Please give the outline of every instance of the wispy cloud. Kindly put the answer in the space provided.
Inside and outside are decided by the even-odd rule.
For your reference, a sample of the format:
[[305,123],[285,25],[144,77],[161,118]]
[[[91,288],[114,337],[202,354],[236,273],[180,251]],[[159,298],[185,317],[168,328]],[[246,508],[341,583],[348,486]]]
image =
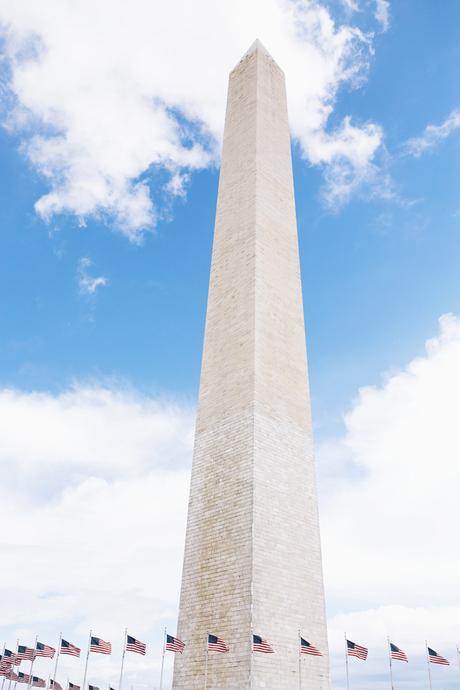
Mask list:
[[[82,0],[71,4],[53,0],[32,3],[27,0],[6,0],[1,3],[0,23],[3,27],[3,48],[10,71],[9,94],[15,106],[7,108],[6,125],[22,139],[22,151],[48,182],[49,191],[36,202],[36,210],[45,221],[64,211],[83,219],[92,215],[108,222],[135,242],[157,222],[166,193],[172,198],[185,195],[184,183],[193,171],[216,164],[224,120],[227,74],[258,35],[286,72],[292,132],[308,161],[324,168],[329,203],[344,203],[367,177],[382,139],[381,127],[373,123],[358,124],[347,119],[332,130],[328,124],[341,85],[357,88],[364,83],[373,51],[372,37],[355,26],[336,23],[330,10],[318,0],[237,0],[230,2],[176,0],[166,3],[136,0],[129,5],[123,0]],[[159,167],[171,180],[157,189],[150,169]],[[344,184],[343,167],[347,168],[347,180]],[[213,26],[213,31],[203,31],[204,26]]]
[[384,32],[388,30],[390,25],[390,0],[375,0],[375,16],[381,27]]
[[419,157],[426,151],[434,148],[447,138],[456,130],[460,128],[460,110],[453,110],[444,122],[438,125],[429,124],[425,129],[422,135],[417,137],[412,138],[405,142],[403,146],[403,151],[408,155]]
[[94,262],[88,257],[82,257],[78,263],[77,274],[78,285],[80,293],[86,295],[93,295],[99,287],[106,286],[109,281],[105,276],[90,276],[89,271]]

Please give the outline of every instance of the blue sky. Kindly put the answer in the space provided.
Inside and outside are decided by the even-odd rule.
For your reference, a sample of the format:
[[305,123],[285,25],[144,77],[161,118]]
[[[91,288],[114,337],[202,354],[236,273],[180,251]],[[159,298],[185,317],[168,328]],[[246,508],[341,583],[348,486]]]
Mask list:
[[[326,539],[336,523],[327,495],[346,490],[362,474],[372,479],[375,463],[366,434],[388,440],[385,405],[411,412],[391,396],[421,371],[452,361],[452,370],[434,375],[440,426],[431,432],[452,440],[441,466],[457,480],[451,461],[460,446],[449,414],[459,395],[451,388],[459,371],[460,263],[460,87],[458,82],[460,5],[453,0],[441,3],[395,2],[268,3],[272,8],[258,29],[257,2],[249,3],[248,17],[240,4],[223,3],[222,16],[208,19],[232,24],[220,48],[217,39],[204,38],[200,45],[217,59],[209,74],[199,75],[205,63],[194,57],[192,84],[187,88],[180,70],[203,31],[201,19],[210,7],[200,2],[189,37],[157,8],[138,1],[133,10],[140,25],[166,22],[177,54],[149,55],[150,43],[129,24],[123,46],[116,39],[123,11],[104,2],[98,13],[83,1],[74,6],[41,0],[41,17],[24,3],[5,2],[0,10],[4,52],[0,88],[3,124],[0,136],[0,388],[4,397],[3,418],[27,435],[26,421],[37,413],[34,403],[52,411],[43,428],[58,415],[64,430],[80,423],[79,411],[104,407],[108,416],[87,429],[96,436],[119,404],[129,420],[127,446],[134,455],[143,444],[154,444],[161,468],[168,452],[179,477],[170,497],[185,495],[195,400],[197,394],[218,175],[218,160],[227,74],[257,34],[286,71],[293,131],[293,158],[313,406]],[[427,588],[424,597],[390,583],[378,597],[370,578],[360,604],[353,590],[342,591],[332,572],[340,552],[325,544],[333,631],[343,615],[361,636],[373,628],[364,614],[379,607],[440,607],[425,619],[450,631],[454,588],[448,573],[419,575]],[[172,590],[148,610],[158,624],[151,626],[136,613],[141,632],[155,640],[163,624],[174,626],[176,590]],[[93,480],[111,483],[110,467],[91,467],[80,457],[70,475],[76,493]],[[78,44],[79,29],[90,21],[108,27],[101,44]],[[27,463],[49,462],[47,443],[32,431]],[[169,420],[166,437],[136,436],[149,417]],[[49,501],[36,499],[44,511],[62,504],[66,496],[62,478]],[[174,569],[182,544],[181,507],[168,568]],[[63,64],[57,47],[68,23],[78,26],[67,43],[68,63]],[[0,459],[6,466],[25,450],[10,437]],[[119,482],[142,478],[146,470],[143,449],[130,478],[119,467]],[[387,448],[405,459],[409,439],[393,435]],[[90,606],[82,618],[67,623],[77,637],[96,613]],[[330,111],[317,122],[297,94]],[[320,54],[319,77],[309,73],[309,45]],[[10,620],[4,632],[10,640],[29,627]],[[411,400],[432,399],[430,390],[415,382]],[[354,143],[343,142],[344,117],[356,128]],[[339,650],[333,671],[337,690],[344,687]],[[290,23],[285,35],[271,21],[278,11]],[[43,620],[34,612],[36,627],[57,631],[57,621]],[[456,519],[447,511],[436,515],[441,531]],[[336,38],[341,27],[360,29],[360,37]],[[157,660],[133,678],[145,686]],[[139,104],[121,117],[118,98]],[[421,681],[415,670],[402,687],[414,690]],[[85,174],[92,188],[105,188],[95,200],[84,188]],[[356,682],[381,684],[360,668]],[[52,448],[66,458],[65,432]],[[327,16],[336,26],[319,28],[312,19]],[[452,504],[437,489],[435,509]],[[417,572],[425,562],[416,548],[412,562]],[[432,523],[429,499],[426,512],[411,516]],[[13,494],[25,476],[19,474],[11,479]],[[424,341],[438,337],[434,355]],[[69,406],[76,411],[77,421],[64,418]],[[407,643],[418,650],[417,629]],[[31,593],[32,610],[44,591]],[[164,105],[148,120],[157,98]],[[337,192],[346,170],[347,191]],[[378,8],[386,7],[389,19],[379,19]],[[107,74],[114,75],[114,92],[109,91]],[[122,62],[127,61],[127,76],[119,76]],[[45,572],[38,586],[49,590]],[[145,75],[165,73],[163,82]],[[452,314],[450,321],[437,324],[443,314]],[[19,597],[11,581],[4,586]],[[80,66],[80,50],[89,66]],[[368,397],[359,390],[374,386]],[[449,668],[451,686],[458,682]],[[52,192],[54,200],[39,205]]]

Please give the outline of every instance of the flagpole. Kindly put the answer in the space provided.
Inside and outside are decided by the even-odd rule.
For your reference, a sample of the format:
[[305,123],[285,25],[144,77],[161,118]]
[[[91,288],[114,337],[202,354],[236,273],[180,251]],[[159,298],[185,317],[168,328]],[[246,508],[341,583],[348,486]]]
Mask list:
[[84,673],[83,682],[81,690],[86,690],[86,682],[88,665],[90,652],[90,648],[92,631],[90,630],[89,636],[88,647],[85,665]]
[[207,632],[206,635],[206,648],[205,669],[205,673],[204,690],[207,690],[207,685],[208,665],[209,645],[208,646],[209,636],[209,632]]
[[[252,673],[253,664],[254,642],[254,638],[253,629],[251,625],[250,636],[250,657],[249,678],[249,688],[252,688]],[[252,610],[251,613],[252,615]]]
[[391,690],[394,690],[393,669],[392,666],[391,645],[389,637],[387,638],[388,642],[389,662],[390,672]]
[[431,673],[429,655],[427,641],[425,641],[426,645],[427,662],[428,672],[429,682],[429,686],[430,690],[432,690],[432,684]]
[[350,687],[349,682],[349,667],[348,652],[347,635],[345,631],[344,635],[345,639],[345,646],[346,666],[346,674],[347,686],[347,690],[349,690]]
[[456,648],[457,652],[458,664],[460,669],[460,647],[458,646]]
[[164,663],[165,659],[166,643],[167,629],[165,626],[164,633],[163,644],[162,661],[161,665],[160,684],[160,690],[162,690],[163,683]]
[[[11,686],[12,679],[11,678],[11,671],[10,673],[9,683],[8,686],[8,690],[10,690]],[[19,644],[19,639],[17,639],[16,648],[16,653],[17,655]],[[14,661],[13,660],[12,669],[10,670],[13,670],[15,663],[14,665]],[[17,659],[13,659],[15,660]]]
[[[2,660],[4,660],[4,655],[6,647],[6,642],[4,642],[2,654]],[[5,678],[7,677],[3,676],[1,688],[1,690],[5,689],[4,688]],[[457,649],[458,651],[458,648]]]
[[301,633],[300,628],[298,633],[299,639],[298,638],[299,651],[299,690],[302,690],[302,669],[301,648]]
[[127,628],[125,628],[124,637],[123,651],[122,655],[121,666],[120,676],[119,685],[119,690],[122,690],[122,680],[123,676],[124,662],[126,650],[127,636]]
[[29,682],[26,690],[30,690],[31,684],[32,686],[32,682],[33,664],[34,666],[36,648],[37,646],[38,636],[36,636],[35,641],[33,653],[30,666],[30,677]]
[[54,670],[54,676],[53,681],[56,682],[57,670],[58,666],[58,662],[60,654],[62,637],[62,632],[60,632],[58,645],[57,649],[57,653],[55,665]]

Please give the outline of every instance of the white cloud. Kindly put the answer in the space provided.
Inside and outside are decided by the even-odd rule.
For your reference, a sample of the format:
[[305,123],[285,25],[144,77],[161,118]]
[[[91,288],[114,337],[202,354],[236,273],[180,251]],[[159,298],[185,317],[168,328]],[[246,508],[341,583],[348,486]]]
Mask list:
[[412,138],[407,141],[404,146],[404,150],[408,154],[418,158],[426,151],[435,147],[452,134],[456,130],[460,127],[460,111],[454,110],[442,124],[438,125],[428,124],[421,136]]
[[94,214],[110,220],[133,241],[139,240],[145,230],[153,227],[161,210],[155,203],[158,190],[149,174],[152,167],[161,169],[171,181],[166,187],[172,195],[184,193],[178,182],[195,170],[215,163],[223,125],[228,72],[258,35],[286,71],[292,130],[309,162],[326,167],[328,183],[333,191],[326,196],[331,203],[343,202],[373,171],[372,163],[382,139],[382,129],[372,123],[352,124],[348,118],[334,130],[327,130],[340,85],[358,86],[365,78],[372,50],[371,37],[353,26],[335,24],[329,11],[316,0],[244,0],[151,2],[147,0],[101,0],[96,4],[90,0],[36,0],[4,0],[0,9],[0,21],[4,27],[6,57],[11,70],[10,86],[15,105],[7,111],[7,126],[22,138],[22,151],[49,183],[49,192],[37,201],[36,211],[48,221],[56,213],[69,212],[83,218]]
[[[325,549],[326,585],[332,610],[342,613],[333,615],[331,623],[333,647],[337,666],[336,676],[340,677],[343,629],[360,642],[375,646],[375,662],[359,672],[363,689],[370,673],[377,673],[384,651],[382,647],[387,633],[394,635],[396,643],[406,647],[418,661],[406,672],[416,689],[419,670],[423,675],[423,646],[425,638],[455,660],[455,645],[460,637],[458,618],[456,574],[460,567],[459,553],[456,546],[460,512],[458,489],[460,480],[458,412],[460,405],[460,319],[446,314],[440,321],[440,335],[426,343],[426,354],[411,361],[403,371],[389,376],[381,386],[364,388],[345,419],[346,431],[342,438],[323,447],[319,456],[324,473],[322,524]],[[448,674],[445,687],[455,687],[456,678]]]
[[[129,390],[96,386],[77,386],[58,395],[2,390],[0,394],[0,420],[1,431],[0,464],[3,480],[0,489],[0,519],[2,526],[2,564],[0,586],[2,593],[2,632],[12,646],[17,636],[30,645],[38,632],[41,640],[53,645],[61,627],[65,638],[85,648],[89,629],[114,643],[114,655],[109,659],[91,659],[89,682],[105,685],[109,678],[113,686],[119,671],[121,638],[124,627],[149,642],[149,656],[144,660],[127,658],[126,684],[150,685],[157,672],[163,625],[175,623],[188,487],[188,472],[193,432],[193,411],[186,405],[151,399]],[[83,661],[62,658],[58,675],[63,685],[66,677],[78,685],[81,681]],[[51,669],[48,661],[38,660],[35,671],[45,679]]]
[[80,289],[81,294],[89,295],[93,295],[99,287],[108,285],[108,279],[103,276],[90,276],[88,272],[93,263],[89,257],[82,257],[79,262],[77,272],[79,291]]
[[375,16],[377,20],[380,24],[384,32],[388,30],[390,25],[390,0],[375,0]]
[[[89,626],[114,642],[114,658],[91,660],[90,683],[116,682],[122,631],[126,624],[149,642],[149,657],[128,660],[126,685],[149,686],[158,672],[163,624],[175,627],[193,431],[193,412],[187,405],[151,398],[118,386],[79,385],[60,394],[0,390],[0,472],[0,514],[4,558],[0,575],[0,587],[3,593],[0,635],[12,642],[18,636],[31,643],[36,633],[50,643],[61,627],[69,638],[84,647]],[[441,318],[439,335],[427,342],[425,354],[412,360],[402,371],[387,376],[382,385],[364,388],[346,416],[344,435],[319,449],[322,530],[335,690],[344,690],[343,632],[371,650],[366,665],[351,659],[354,689],[388,687],[385,641],[387,634],[411,656],[411,665],[394,669],[406,690],[418,690],[426,678],[423,650],[424,640],[455,662],[455,645],[460,639],[457,579],[460,565],[457,544],[459,517],[458,486],[460,481],[458,415],[460,407],[460,319],[448,314]],[[458,669],[433,669],[436,686],[452,690],[458,685]],[[63,660],[60,677],[80,681],[83,667],[73,660]],[[46,661],[40,660],[36,671],[47,677]]]

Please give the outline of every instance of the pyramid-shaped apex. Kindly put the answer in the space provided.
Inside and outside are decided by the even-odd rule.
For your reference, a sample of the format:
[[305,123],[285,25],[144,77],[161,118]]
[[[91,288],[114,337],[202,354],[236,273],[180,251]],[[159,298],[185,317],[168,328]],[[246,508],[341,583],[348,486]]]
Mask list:
[[257,38],[250,47],[246,53],[245,56],[249,55],[255,52],[260,52],[267,55],[267,56],[271,57],[271,56],[265,47],[260,40],[260,39]]
[[267,57],[274,62],[275,62],[273,58],[260,40],[261,39],[256,39],[240,60],[237,66],[244,60],[254,53],[258,53],[259,54]]

